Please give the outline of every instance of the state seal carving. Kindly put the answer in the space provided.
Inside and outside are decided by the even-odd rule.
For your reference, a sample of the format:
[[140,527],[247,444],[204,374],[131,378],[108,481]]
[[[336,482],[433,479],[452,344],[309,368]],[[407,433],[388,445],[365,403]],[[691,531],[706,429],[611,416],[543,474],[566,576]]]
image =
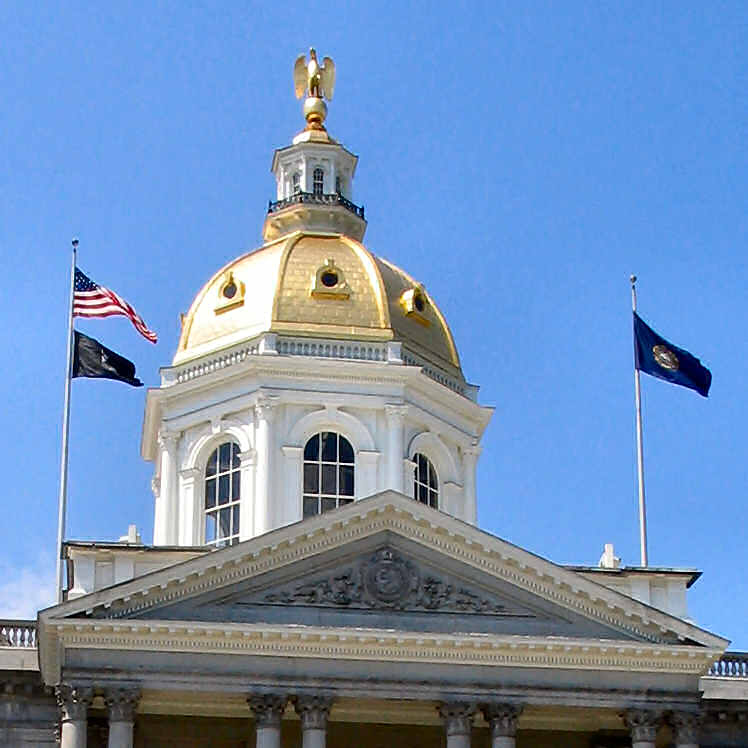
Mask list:
[[655,345],[652,349],[656,363],[663,368],[669,370],[677,370],[679,367],[679,361],[675,353],[663,345]]
[[362,564],[361,574],[364,590],[371,599],[386,607],[399,607],[406,603],[411,596],[416,593],[419,587],[419,576],[415,568],[411,563],[394,553],[389,549],[380,549],[372,559]]

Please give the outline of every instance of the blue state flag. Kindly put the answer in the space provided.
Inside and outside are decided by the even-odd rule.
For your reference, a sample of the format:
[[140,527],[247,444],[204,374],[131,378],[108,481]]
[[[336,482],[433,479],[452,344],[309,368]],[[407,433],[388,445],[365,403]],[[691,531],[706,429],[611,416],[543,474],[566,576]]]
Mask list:
[[707,398],[711,383],[711,372],[692,354],[668,342],[653,330],[634,312],[633,316],[635,359],[636,369],[666,381],[693,389],[703,396]]

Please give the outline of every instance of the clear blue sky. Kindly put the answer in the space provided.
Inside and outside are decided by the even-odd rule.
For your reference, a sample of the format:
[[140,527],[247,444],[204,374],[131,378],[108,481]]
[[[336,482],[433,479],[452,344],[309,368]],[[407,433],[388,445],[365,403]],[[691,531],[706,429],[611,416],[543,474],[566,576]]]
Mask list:
[[[747,6],[740,2],[677,2],[296,3],[222,2],[38,3],[9,1],[0,4],[0,251],[2,259],[0,354],[5,511],[0,615],[28,615],[52,595],[70,238],[80,236],[80,266],[95,280],[122,293],[161,335],[157,347],[145,342],[124,319],[83,321],[77,326],[137,363],[139,375],[152,387],[176,350],[178,317],[207,278],[225,262],[260,243],[261,223],[275,184],[268,170],[273,149],[286,145],[303,124],[290,77],[294,58],[311,45],[337,61],[338,82],[328,121],[330,132],[361,157],[354,190],[369,219],[367,245],[421,280],[444,310],[455,335],[467,377],[481,386],[480,401],[496,408],[479,465],[479,516],[482,527],[557,562],[594,564],[608,541],[628,565],[638,563],[633,390],[629,273],[639,274],[640,312],[659,332],[701,358],[715,376],[710,399],[647,377],[643,381],[651,564],[696,567],[705,572],[691,592],[691,613],[698,623],[733,640],[733,648],[748,649],[748,596],[745,585],[747,472],[746,137]],[[76,380],[73,387],[69,538],[114,540],[135,522],[150,542],[152,527],[151,467],[138,456],[145,392],[112,382]]]

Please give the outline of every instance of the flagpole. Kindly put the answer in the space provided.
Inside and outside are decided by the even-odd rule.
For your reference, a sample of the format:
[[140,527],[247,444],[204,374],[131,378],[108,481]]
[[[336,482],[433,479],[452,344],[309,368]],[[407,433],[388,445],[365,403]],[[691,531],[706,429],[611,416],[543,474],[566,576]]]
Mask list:
[[56,571],[57,603],[63,602],[63,560],[62,556],[65,531],[67,498],[69,423],[71,391],[74,330],[73,329],[73,309],[75,286],[75,274],[77,254],[78,239],[73,239],[70,279],[70,292],[68,314],[68,330],[64,398],[60,474],[58,512],[57,552]]
[[[637,461],[638,483],[640,543],[641,555],[641,567],[648,567],[647,537],[646,514],[643,460],[643,436],[640,379],[640,373],[635,360],[634,372],[635,382],[635,396],[637,443]],[[630,276],[632,300],[632,311],[636,314],[637,308],[636,282],[638,278],[634,275]]]

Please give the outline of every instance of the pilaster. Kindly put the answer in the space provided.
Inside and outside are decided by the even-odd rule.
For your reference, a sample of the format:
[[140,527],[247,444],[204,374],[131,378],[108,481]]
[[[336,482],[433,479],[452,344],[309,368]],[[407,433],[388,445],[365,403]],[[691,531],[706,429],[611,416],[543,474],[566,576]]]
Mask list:
[[160,489],[156,504],[156,509],[154,523],[154,545],[172,545],[178,543],[178,510],[177,461],[176,450],[178,438],[177,433],[161,430],[158,436],[161,463],[160,468]]
[[255,509],[254,526],[254,535],[261,535],[273,528],[273,520],[270,502],[270,496],[272,492],[273,466],[273,457],[275,440],[274,427],[277,401],[277,397],[268,397],[262,396],[256,401],[255,408],[256,433],[255,444],[257,455],[257,463],[255,477],[254,505]]
[[476,474],[476,470],[477,460],[482,450],[477,444],[474,444],[467,448],[463,449],[464,495],[464,521],[474,525],[477,520]]
[[675,712],[670,714],[668,720],[673,732],[674,743],[676,748],[698,748],[702,721],[702,718],[700,714],[689,712]]
[[253,537],[255,517],[255,496],[257,455],[256,450],[250,449],[239,454],[240,462],[240,525],[239,532],[241,542]]
[[179,471],[179,502],[180,506],[179,515],[179,537],[178,541],[180,545],[199,545],[202,541],[202,514],[204,499],[201,471],[197,468],[191,467]]
[[385,411],[387,422],[387,476],[385,488],[395,490],[401,493],[404,491],[402,462],[405,456],[404,451],[404,426],[407,413],[407,406],[402,404],[385,404]]
[[283,475],[285,500],[283,510],[282,524],[288,524],[296,521],[300,521],[303,517],[302,497],[303,479],[302,475],[303,457],[303,448],[295,446],[282,446],[282,450],[284,461]]
[[368,497],[376,493],[380,490],[378,483],[378,475],[380,452],[372,450],[359,450],[356,456],[357,463],[356,470],[356,476],[355,495],[357,499]]

